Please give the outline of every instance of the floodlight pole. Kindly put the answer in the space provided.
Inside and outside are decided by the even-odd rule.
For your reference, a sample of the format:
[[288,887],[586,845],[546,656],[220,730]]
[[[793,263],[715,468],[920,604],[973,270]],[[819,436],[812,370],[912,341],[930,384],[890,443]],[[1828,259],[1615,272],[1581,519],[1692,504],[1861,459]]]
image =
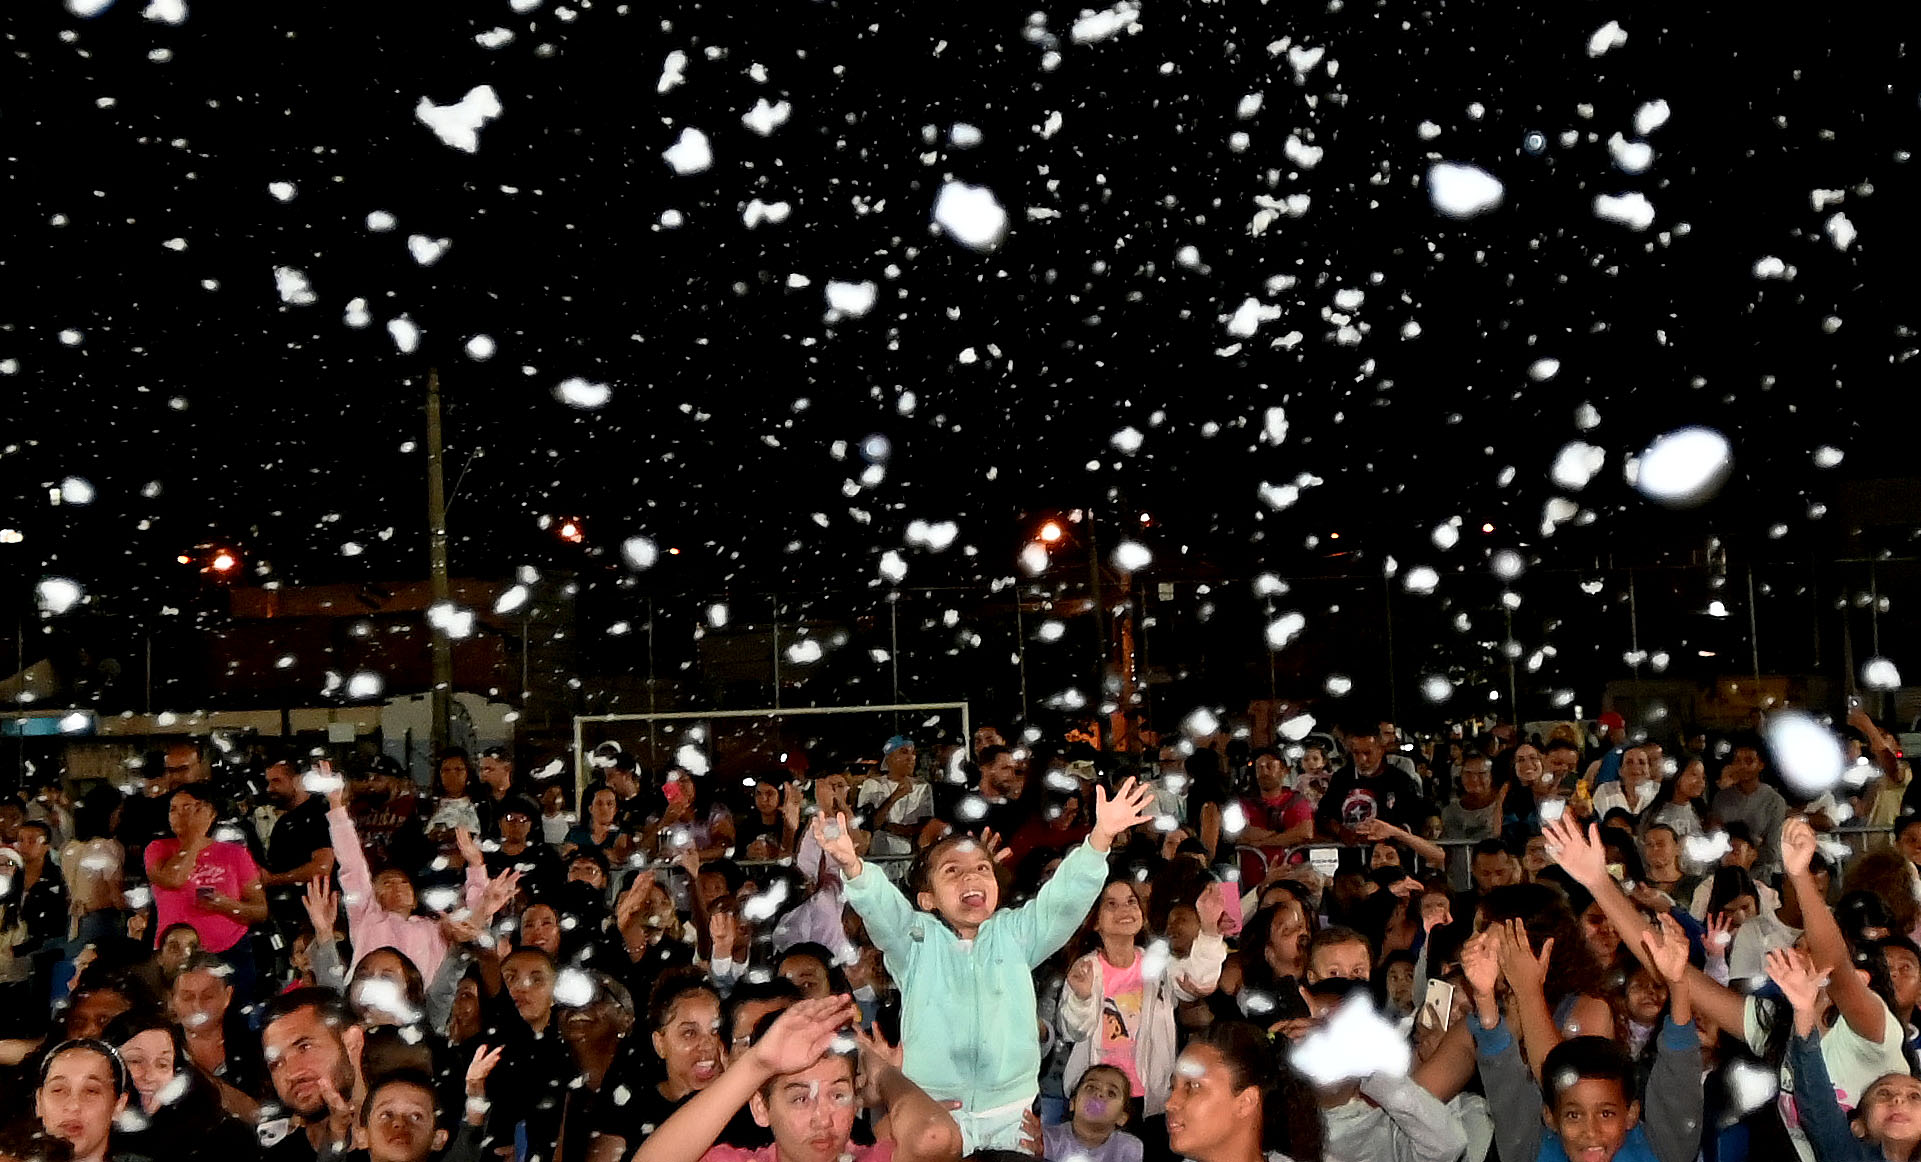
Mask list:
[[[430,581],[433,607],[445,609],[449,601],[445,489],[441,401],[437,369],[429,367],[427,381],[428,518],[430,537]],[[450,640],[446,627],[431,625],[431,616],[429,628],[432,654],[431,729],[432,744],[436,755],[449,745],[453,671]]]

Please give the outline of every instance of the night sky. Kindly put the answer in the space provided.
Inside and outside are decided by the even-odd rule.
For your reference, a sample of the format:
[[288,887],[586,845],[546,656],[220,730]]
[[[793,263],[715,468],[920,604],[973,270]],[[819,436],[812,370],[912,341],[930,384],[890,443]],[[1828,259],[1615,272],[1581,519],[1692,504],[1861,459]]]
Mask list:
[[[1486,574],[1486,552],[1511,546],[1543,569],[1686,552],[1718,534],[1753,559],[1818,559],[1841,533],[1810,514],[1846,479],[1910,475],[1920,139],[1912,5],[1806,6],[1780,24],[1748,5],[1145,2],[1115,36],[1075,44],[1076,6],[839,3],[509,4],[507,0],[302,4],[187,0],[177,26],[126,0],[84,19],[56,0],[7,4],[0,90],[6,305],[0,307],[0,525],[25,530],[8,566],[17,580],[56,571],[133,601],[194,543],[242,544],[253,579],[315,584],[424,574],[423,393],[429,365],[445,385],[456,574],[505,578],[516,565],[567,563],[543,517],[580,516],[610,576],[629,535],[684,549],[642,581],[668,592],[882,587],[881,554],[900,552],[910,586],[975,585],[1014,575],[1018,547],[1044,515],[1092,504],[1116,528],[1151,514],[1143,539],[1168,573],[1380,573],[1383,559]],[[1734,444],[1734,473],[1713,503],[1677,516],[1649,504],[1622,481],[1623,456],[1683,424],[1709,424]],[[1010,219],[999,248],[976,253],[932,225],[934,198],[949,179],[990,188]],[[1505,184],[1501,206],[1465,222],[1436,213],[1426,179],[1438,161],[1478,165]],[[414,113],[486,84],[503,106],[470,155],[443,143]],[[1576,439],[1606,456],[1585,490],[1554,484],[1549,466]],[[691,127],[712,139],[712,166],[683,176],[661,157]],[[1654,207],[1645,230],[1596,217],[1594,198],[1638,192]],[[877,283],[871,312],[829,319],[829,280]],[[959,522],[959,538],[940,554],[903,541],[913,520]],[[600,408],[570,407],[554,389],[572,378],[610,388]],[[1594,514],[1541,536],[1544,504],[1559,495]],[[1273,309],[1250,338],[1229,335],[1228,322],[1250,297]],[[891,445],[879,484],[856,486],[872,434]],[[742,123],[759,99],[792,108],[768,136]],[[1645,173],[1622,172],[1608,141],[1653,147]],[[314,301],[283,302],[275,268],[300,271]],[[87,507],[47,503],[68,476],[93,486]],[[421,329],[417,350],[401,352],[386,323],[403,315]],[[1300,195],[1306,207],[1250,232],[1258,211]],[[431,266],[410,255],[409,236],[452,243]],[[1442,551],[1429,530],[1457,516],[1468,536]],[[1313,478],[1281,512],[1260,491]],[[754,201],[788,207],[784,221],[743,222]],[[1660,99],[1672,115],[1639,134],[1636,111]],[[1594,56],[1590,42],[1613,20],[1626,40]],[[1286,435],[1263,439],[1270,408],[1285,408]],[[662,82],[672,52],[688,57],[679,84]],[[479,362],[464,347],[477,334],[497,348]]]

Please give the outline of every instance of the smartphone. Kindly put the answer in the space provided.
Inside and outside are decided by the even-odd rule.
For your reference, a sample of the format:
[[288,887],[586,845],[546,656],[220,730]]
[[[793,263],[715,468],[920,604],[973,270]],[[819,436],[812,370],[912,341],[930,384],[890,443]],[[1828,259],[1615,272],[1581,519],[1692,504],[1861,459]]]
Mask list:
[[662,794],[669,803],[676,802],[683,792],[680,780],[674,779],[667,782],[663,785]]
[[1443,1032],[1448,1029],[1453,1010],[1457,988],[1447,981],[1439,979],[1429,979],[1424,997],[1416,1017],[1417,1026]]

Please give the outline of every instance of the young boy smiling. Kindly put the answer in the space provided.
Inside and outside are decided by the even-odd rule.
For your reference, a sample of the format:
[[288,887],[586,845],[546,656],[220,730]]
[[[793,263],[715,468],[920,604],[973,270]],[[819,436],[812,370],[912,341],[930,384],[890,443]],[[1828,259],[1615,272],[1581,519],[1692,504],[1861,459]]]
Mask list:
[[937,840],[922,853],[912,877],[920,912],[913,910],[898,888],[882,875],[864,875],[845,814],[813,820],[814,838],[841,869],[849,902],[860,915],[902,993],[903,1073],[935,1099],[961,1103],[955,1115],[968,1154],[980,1149],[1022,1150],[1022,1115],[1037,1097],[1040,1058],[1035,987],[1031,973],[1077,931],[1106,882],[1106,855],[1117,835],[1149,820],[1153,791],[1129,778],[1110,800],[1098,786],[1095,825],[1086,842],[1076,847],[1029,904],[998,914],[1000,891],[994,860],[982,845],[966,835]]

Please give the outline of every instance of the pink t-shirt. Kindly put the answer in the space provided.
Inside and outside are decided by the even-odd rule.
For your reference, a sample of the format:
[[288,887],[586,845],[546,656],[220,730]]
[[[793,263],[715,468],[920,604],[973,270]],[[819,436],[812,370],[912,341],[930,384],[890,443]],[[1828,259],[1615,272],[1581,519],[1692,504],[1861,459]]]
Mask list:
[[1125,969],[1114,967],[1102,953],[1097,959],[1101,973],[1101,1010],[1098,1018],[1100,1063],[1119,1068],[1127,1076],[1132,1096],[1145,1096],[1145,1090],[1136,1061],[1136,1049],[1144,997],[1142,973],[1143,953],[1137,949],[1131,965]]
[[[711,1147],[701,1157],[700,1162],[778,1162],[776,1146],[772,1144],[752,1150],[722,1144]],[[847,1152],[841,1155],[841,1159],[850,1159],[854,1162],[892,1162],[894,1150],[892,1141],[863,1146],[849,1142]]]
[[[154,882],[151,887],[156,907],[155,946],[167,928],[182,921],[194,927],[203,949],[215,953],[230,950],[247,933],[247,924],[202,907],[199,896],[204,889],[238,900],[250,884],[258,883],[260,872],[247,849],[242,845],[215,841],[201,851],[184,886],[170,890]],[[173,837],[151,841],[144,852],[144,864],[150,879],[156,869],[180,852],[180,842]]]

